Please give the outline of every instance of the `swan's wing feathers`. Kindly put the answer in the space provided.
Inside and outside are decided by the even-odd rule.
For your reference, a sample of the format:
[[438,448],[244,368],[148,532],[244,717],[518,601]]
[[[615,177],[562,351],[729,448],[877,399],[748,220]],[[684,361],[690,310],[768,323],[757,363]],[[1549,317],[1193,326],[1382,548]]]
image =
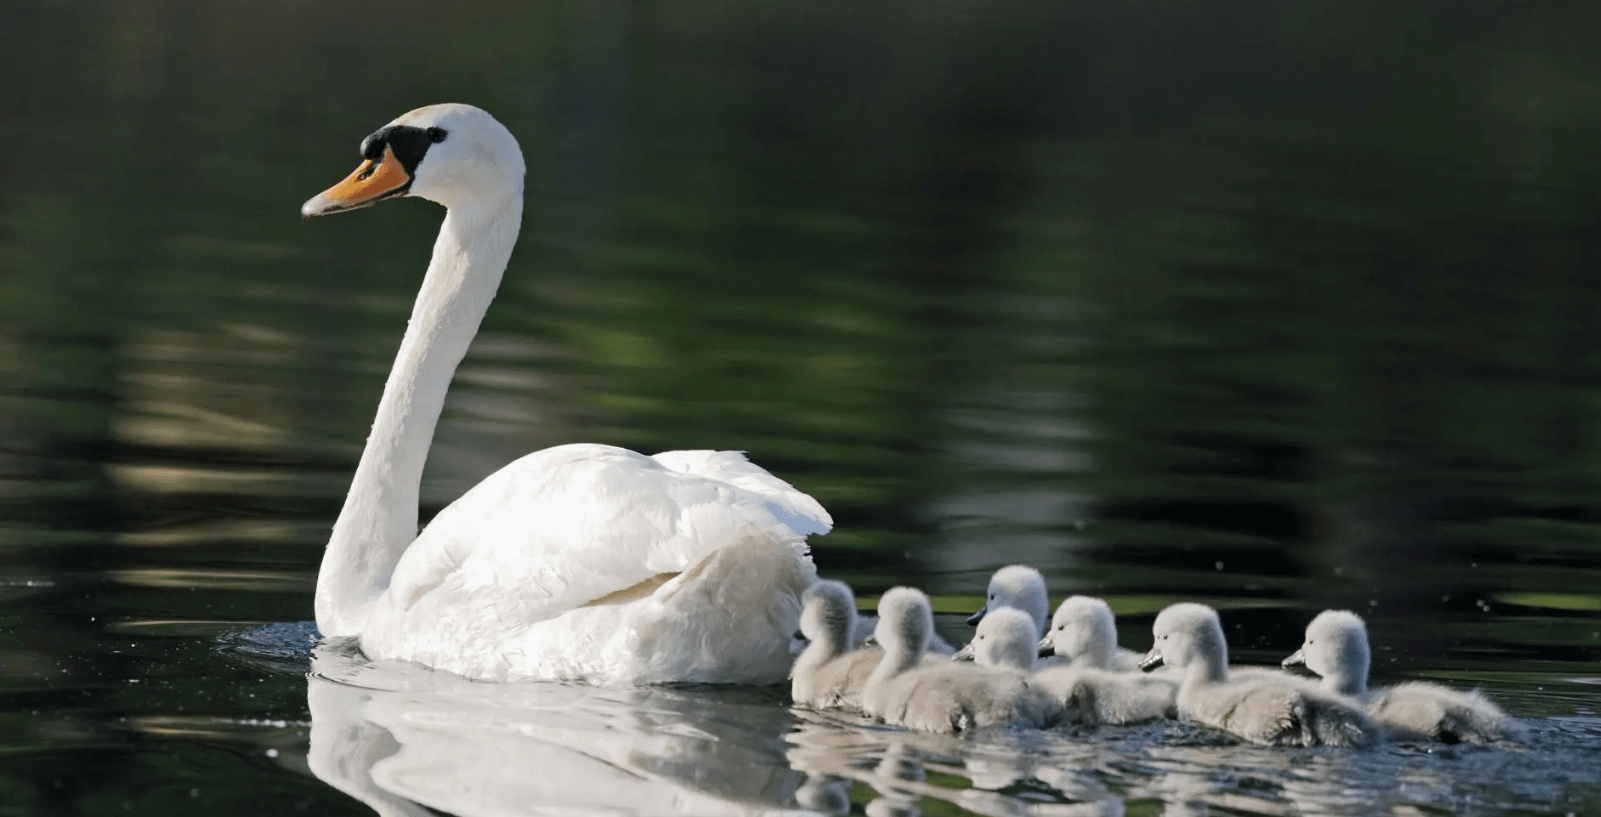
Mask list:
[[763,498],[724,482],[666,468],[661,462],[620,448],[573,444],[529,454],[486,479],[438,515],[408,549],[393,572],[390,601],[409,607],[430,596],[463,598],[484,615],[510,621],[539,622],[592,603],[606,603],[642,583],[658,582],[688,569],[722,547],[755,530],[769,531],[803,551],[804,542],[776,523]]
[[660,452],[652,458],[671,470],[729,484],[764,499],[768,503],[768,510],[781,522],[801,536],[826,533],[833,527],[832,517],[815,499],[757,465],[749,462],[744,453],[739,451],[694,450]]

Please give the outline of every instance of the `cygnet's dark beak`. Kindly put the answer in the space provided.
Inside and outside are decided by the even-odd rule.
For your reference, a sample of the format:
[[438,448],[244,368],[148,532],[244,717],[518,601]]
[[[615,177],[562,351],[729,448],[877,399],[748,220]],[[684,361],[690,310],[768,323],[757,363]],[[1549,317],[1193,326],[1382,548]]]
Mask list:
[[951,655],[951,661],[976,661],[975,649],[971,641]]
[[792,636],[793,639],[801,641],[809,641],[803,633],[803,632],[797,629]]
[[1163,664],[1163,658],[1158,649],[1154,648],[1140,661],[1139,665],[1140,669],[1147,672]]
[[1056,651],[1053,643],[1047,638],[1040,641],[1038,647],[1038,658],[1044,658],[1051,657],[1056,655]]
[[863,643],[863,647],[875,647],[879,646],[876,636],[876,634],[869,634]]
[[1281,661],[1281,666],[1288,667],[1306,664],[1306,659],[1303,648],[1298,650]]
[[976,627],[988,612],[987,604],[966,619],[966,624],[970,626]]

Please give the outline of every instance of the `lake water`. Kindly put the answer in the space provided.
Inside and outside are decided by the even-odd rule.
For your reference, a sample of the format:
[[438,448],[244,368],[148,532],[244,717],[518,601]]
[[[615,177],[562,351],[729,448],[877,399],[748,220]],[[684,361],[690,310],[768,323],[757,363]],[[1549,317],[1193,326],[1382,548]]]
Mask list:
[[[476,814],[1601,814],[1601,230],[1601,5],[1342,3],[1121,4],[1002,0],[876,8],[789,0],[671,10],[614,2],[337,5],[23,0],[7,11],[0,134],[0,815],[161,813]],[[871,598],[902,582],[929,590],[946,637],[960,641],[990,570],[1020,560],[1045,571],[1054,601],[1076,592],[1110,599],[1126,646],[1145,648],[1154,612],[1178,599],[1217,605],[1239,661],[1277,662],[1319,609],[1347,606],[1368,617],[1380,683],[1419,677],[1484,690],[1530,727],[1525,749],[1393,745],[1369,752],[1248,748],[1185,724],[936,738],[789,707],[781,689],[497,687],[366,660],[348,644],[312,640],[314,577],[437,229],[439,209],[417,201],[301,224],[297,206],[355,166],[359,139],[404,110],[448,98],[485,106],[516,132],[529,159],[525,231],[498,298],[454,384],[424,480],[424,518],[519,453],[562,442],[742,450],[831,509],[837,531],[813,542],[819,570]]]

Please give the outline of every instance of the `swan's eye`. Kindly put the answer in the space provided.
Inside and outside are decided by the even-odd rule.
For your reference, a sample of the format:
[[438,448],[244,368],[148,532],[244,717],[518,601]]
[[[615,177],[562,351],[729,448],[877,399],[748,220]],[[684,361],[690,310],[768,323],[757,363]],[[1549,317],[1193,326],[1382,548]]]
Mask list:
[[431,127],[426,130],[427,136],[432,143],[439,143],[444,141],[448,135],[446,131],[437,127]]

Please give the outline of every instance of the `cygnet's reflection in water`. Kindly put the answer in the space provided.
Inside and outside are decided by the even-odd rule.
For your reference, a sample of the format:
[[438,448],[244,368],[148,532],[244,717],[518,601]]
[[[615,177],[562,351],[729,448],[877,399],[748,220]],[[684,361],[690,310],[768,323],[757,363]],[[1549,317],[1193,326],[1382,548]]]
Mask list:
[[1596,727],[1541,725],[1529,749],[1390,745],[1376,750],[1282,749],[1242,745],[1219,733],[1170,720],[1127,727],[1076,727],[1045,731],[992,728],[958,736],[914,732],[877,725],[855,715],[788,707],[785,690],[717,687],[604,689],[574,685],[478,683],[413,665],[370,663],[347,642],[325,642],[313,651],[308,696],[312,724],[307,764],[315,775],[385,815],[423,816],[435,811],[459,815],[565,814],[875,814],[964,813],[1012,817],[1114,817],[1130,802],[1141,813],[1361,814],[1393,811],[1397,806],[1451,809],[1466,802],[1558,802],[1575,786],[1601,785],[1601,775],[1583,750],[1595,744]]
[[426,815],[425,806],[458,815],[613,813],[722,815],[767,812],[793,802],[806,777],[786,763],[784,734],[794,726],[779,690],[638,688],[606,689],[557,684],[482,684],[411,665],[370,663],[348,641],[320,644],[314,651],[307,696],[312,722],[308,760],[313,774],[385,815]]
[[[863,810],[871,817],[917,817],[926,801],[942,801],[956,806],[964,812],[997,817],[1115,817],[1124,813],[1123,800],[1087,774],[1082,781],[1063,769],[1047,768],[1061,764],[1042,750],[1041,734],[1024,730],[990,729],[962,737],[905,731],[870,725],[867,721],[796,709],[796,715],[803,723],[788,736],[790,748],[786,756],[794,768],[808,773],[802,789],[811,799],[797,801],[800,806],[838,815],[849,812],[851,786],[862,783],[872,793]],[[1082,802],[1042,802],[1050,794],[1033,784],[1030,798],[1001,792],[1037,778],[1042,774],[1073,782],[1064,799]]]

